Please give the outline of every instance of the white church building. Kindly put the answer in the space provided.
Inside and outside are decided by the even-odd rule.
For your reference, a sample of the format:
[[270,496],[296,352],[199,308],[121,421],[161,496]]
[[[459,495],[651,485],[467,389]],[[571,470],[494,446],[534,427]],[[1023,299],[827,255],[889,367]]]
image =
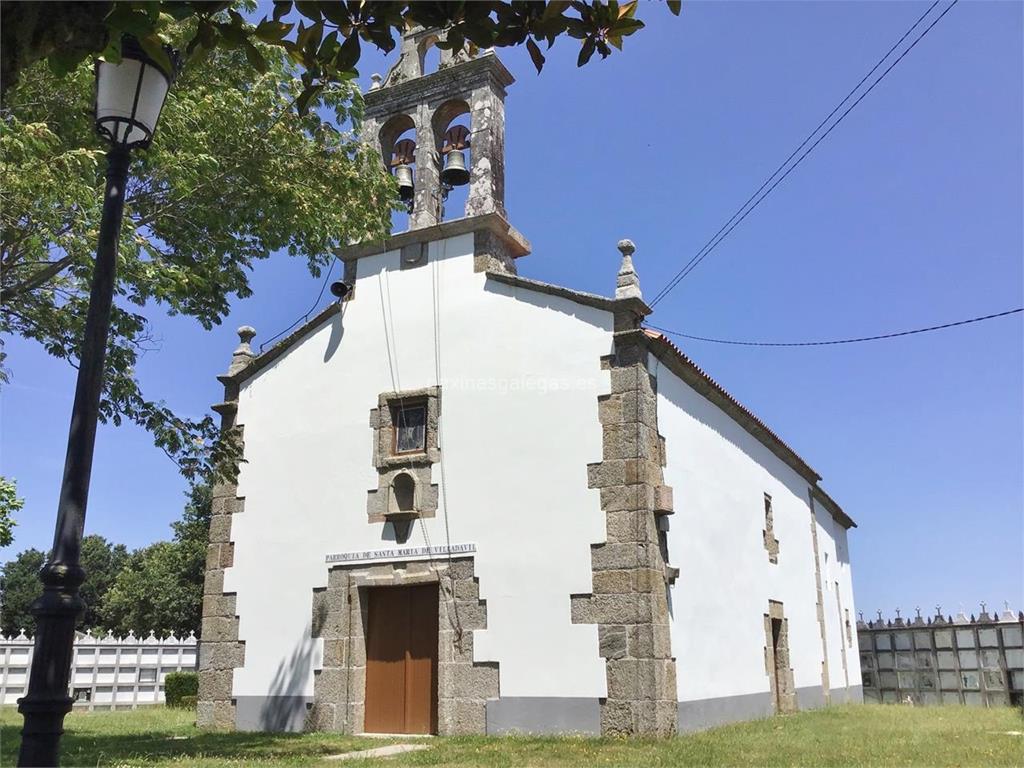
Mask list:
[[[235,484],[217,486],[211,527],[200,648],[199,724],[228,729],[453,734],[523,731],[663,735],[862,698],[847,533],[855,524],[819,485],[820,476],[775,433],[661,334],[643,327],[648,314],[628,241],[620,241],[621,264],[612,298],[520,278],[515,267],[530,245],[508,222],[504,204],[504,96],[513,78],[492,51],[472,58],[443,51],[439,71],[423,74],[423,57],[436,35],[422,30],[406,37],[398,64],[366,94],[366,132],[398,179],[410,208],[410,228],[384,241],[343,247],[344,281],[333,286],[340,298],[286,339],[257,355],[248,345],[256,332],[245,326],[224,382],[223,427],[240,437],[244,458]],[[464,217],[444,220],[443,207],[453,186],[469,185]]]

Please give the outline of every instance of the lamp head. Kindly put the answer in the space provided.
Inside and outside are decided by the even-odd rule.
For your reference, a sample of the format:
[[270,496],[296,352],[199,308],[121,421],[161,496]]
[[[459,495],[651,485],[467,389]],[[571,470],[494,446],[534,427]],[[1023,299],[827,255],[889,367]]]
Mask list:
[[138,147],[147,148],[151,143],[166,96],[178,69],[178,53],[168,46],[162,47],[170,68],[156,60],[145,51],[134,37],[126,35],[122,39],[120,62],[97,61],[95,69],[96,87],[95,120],[97,132],[112,144],[130,149]]

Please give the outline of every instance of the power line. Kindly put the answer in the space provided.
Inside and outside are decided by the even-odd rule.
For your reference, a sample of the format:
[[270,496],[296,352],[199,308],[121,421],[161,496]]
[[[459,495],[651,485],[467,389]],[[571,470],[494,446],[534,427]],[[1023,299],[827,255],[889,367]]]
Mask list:
[[302,322],[307,321],[312,313],[317,307],[329,282],[334,267],[338,259],[336,255],[328,269],[318,294],[314,302],[308,311],[289,326],[277,334],[269,338],[259,345],[259,349],[261,353],[267,345],[279,338],[293,329]]
[[[954,0],[882,73],[796,161],[772,184],[773,179],[847,101],[913,31],[938,3],[937,0],[917,20],[833,110],[775,171],[696,254],[687,262],[655,297],[650,306],[654,306],[672,290],[738,226],[844,119],[931,30],[959,1]],[[770,182],[770,187],[760,194]],[[756,196],[756,201],[750,205]]]
[[648,325],[653,329],[671,335],[689,339],[713,343],[731,345],[761,347],[804,347],[838,345],[880,340],[902,337],[956,327],[1011,315],[1024,312],[1024,307],[1002,312],[943,324],[910,330],[870,336],[820,341],[785,342],[748,341],[721,339],[692,335],[659,327],[654,325]]
[[[682,272],[715,241],[718,236],[739,216],[754,199],[786,166],[798,153],[839,110],[910,34],[935,7],[940,0],[936,0],[914,23],[903,35],[833,109],[783,162],[722,226],[683,268],[677,276]],[[667,286],[654,297],[655,303],[674,286]]]

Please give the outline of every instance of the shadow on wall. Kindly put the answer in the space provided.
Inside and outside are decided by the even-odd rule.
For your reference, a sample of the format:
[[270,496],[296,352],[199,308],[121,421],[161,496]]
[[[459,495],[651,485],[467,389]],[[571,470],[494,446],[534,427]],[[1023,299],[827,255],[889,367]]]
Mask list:
[[247,718],[246,729],[264,731],[291,731],[302,730],[311,696],[306,694],[307,684],[312,678],[312,670],[316,643],[311,634],[319,634],[319,627],[314,625],[322,623],[324,617],[318,617],[318,620],[307,626],[298,643],[288,658],[280,662],[270,685],[269,694],[261,703],[256,718]]
[[344,315],[348,304],[342,303],[341,311],[330,319],[330,335],[324,353],[323,360],[324,364],[330,361],[340,345],[344,335]]
[[[302,347],[306,342],[323,329],[325,322],[330,325],[330,335],[324,353],[323,362],[328,362],[339,348],[344,335],[344,317],[347,305],[343,303],[340,312],[333,314],[326,320],[308,328],[300,329],[304,331],[301,336],[293,340],[271,361],[246,379],[246,386],[251,385],[269,373],[278,369],[291,354]],[[291,338],[280,340],[266,350],[261,350],[260,355],[268,353],[276,347]],[[316,310],[321,312],[327,307]]]

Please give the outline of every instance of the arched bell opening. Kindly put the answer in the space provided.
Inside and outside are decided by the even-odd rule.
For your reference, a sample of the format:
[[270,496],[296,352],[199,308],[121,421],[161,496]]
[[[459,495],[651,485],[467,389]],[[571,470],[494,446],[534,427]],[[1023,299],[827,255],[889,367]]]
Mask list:
[[418,52],[420,75],[427,75],[438,71],[441,65],[442,51],[436,46],[439,38],[435,35],[431,35],[422,39],[418,45]]
[[462,100],[452,100],[444,104],[435,111],[432,121],[432,126],[439,164],[440,180],[442,191],[442,211],[441,220],[450,220],[465,216],[472,166],[470,112],[469,104]]
[[395,178],[399,186],[400,197],[407,210],[392,211],[392,232],[400,232],[409,229],[409,215],[412,210],[416,178],[415,150],[416,146],[416,128],[410,115],[401,114],[389,119],[380,130],[379,135],[382,156],[386,168]]

